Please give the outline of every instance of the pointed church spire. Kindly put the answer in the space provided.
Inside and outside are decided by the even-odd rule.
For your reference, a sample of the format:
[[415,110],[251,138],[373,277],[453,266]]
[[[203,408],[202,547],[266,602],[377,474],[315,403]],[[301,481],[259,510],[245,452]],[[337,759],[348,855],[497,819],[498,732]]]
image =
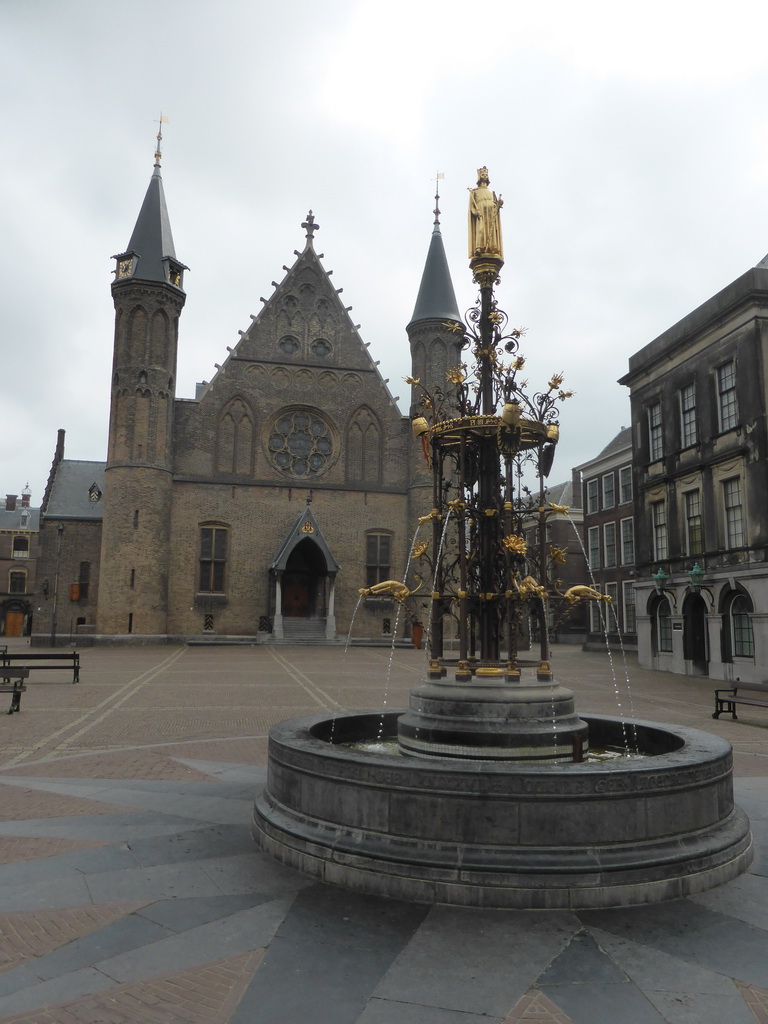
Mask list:
[[161,157],[162,123],[168,120],[161,115],[156,147],[153,173],[126,252],[115,257],[117,261],[117,284],[125,278],[170,284],[182,290],[182,271],[188,269],[176,259],[171,227],[164,194],[160,163]]
[[419,321],[432,319],[461,322],[440,229],[439,192],[436,187],[433,231],[419,290],[413,314],[409,326]]

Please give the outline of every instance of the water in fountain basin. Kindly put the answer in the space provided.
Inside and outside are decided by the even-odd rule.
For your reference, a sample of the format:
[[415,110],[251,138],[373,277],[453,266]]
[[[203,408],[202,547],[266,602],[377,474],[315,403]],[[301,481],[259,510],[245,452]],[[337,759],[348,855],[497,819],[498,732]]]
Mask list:
[[[434,573],[432,590],[433,594],[437,590],[438,573],[441,560],[443,546],[449,521],[453,510],[449,508],[447,512],[440,537],[440,542],[436,554],[434,564]],[[429,617],[425,643],[426,667],[428,672],[429,668],[431,649],[431,636],[432,616]]]
[[[378,739],[381,740],[385,718],[388,708],[388,696],[397,636],[399,627],[400,616],[402,611],[402,602],[396,601],[396,612],[394,626],[392,632],[392,639],[382,705],[382,709],[378,732]],[[408,555],[402,581],[406,586],[414,550],[422,524],[418,523],[408,551]]]
[[[352,615],[342,657],[342,668],[345,666],[347,653],[351,643],[354,623],[356,615],[362,601],[363,595],[359,593]],[[335,729],[336,715],[336,711],[334,710],[332,719],[331,732],[331,741],[332,743]]]
[[[337,748],[369,754],[377,754],[398,758],[411,756],[402,751],[396,738],[378,736],[374,739],[358,740],[345,742],[336,744]],[[594,763],[650,757],[650,754],[630,751],[618,747],[614,748],[591,748],[584,756],[584,762]],[[518,764],[522,767],[528,766],[529,762],[510,762],[510,765]],[[468,762],[481,759],[466,758]]]
[[[626,717],[624,712],[612,650],[610,646],[608,624],[602,601],[598,608],[604,640],[608,657],[617,708],[622,727],[622,731],[626,750],[629,755],[632,745],[637,753],[637,739],[636,732],[633,726],[633,744],[631,744],[626,724]],[[596,581],[589,562],[589,558],[581,536],[571,517],[567,516],[582,552],[587,566],[592,587],[597,589]],[[629,673],[622,641],[621,646],[624,663],[628,697],[633,713]],[[621,633],[618,627],[618,618],[614,615],[618,634],[621,638]]]

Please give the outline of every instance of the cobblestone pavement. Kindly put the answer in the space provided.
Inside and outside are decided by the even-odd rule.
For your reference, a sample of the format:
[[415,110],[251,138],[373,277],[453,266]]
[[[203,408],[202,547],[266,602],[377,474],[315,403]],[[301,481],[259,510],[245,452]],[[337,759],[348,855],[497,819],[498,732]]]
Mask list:
[[665,905],[602,911],[517,912],[418,906],[356,894],[309,880],[265,858],[249,838],[253,796],[264,780],[268,729],[280,719],[341,708],[405,707],[408,690],[424,673],[423,651],[281,647],[159,647],[83,649],[80,684],[72,685],[64,672],[34,671],[19,714],[0,718],[0,1024],[281,1024],[311,1020],[314,1024],[659,1024],[768,1024],[768,715],[745,709],[738,721],[712,719],[712,681],[646,672],[614,656],[615,681],[606,655],[556,647],[554,661],[559,680],[575,690],[580,711],[630,715],[705,729],[727,738],[734,745],[737,800],[751,817],[757,853],[749,873],[717,890]]

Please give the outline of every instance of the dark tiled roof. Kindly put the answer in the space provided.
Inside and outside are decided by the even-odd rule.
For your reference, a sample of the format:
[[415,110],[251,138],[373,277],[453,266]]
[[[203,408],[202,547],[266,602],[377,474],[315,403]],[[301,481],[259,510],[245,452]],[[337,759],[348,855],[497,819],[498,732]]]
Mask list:
[[[23,508],[17,502],[17,508],[12,512],[0,507],[0,530],[26,530],[35,531],[39,530],[40,512],[39,508]],[[22,514],[28,513],[28,520],[25,525],[22,522]]]
[[461,322],[439,225],[436,223],[433,232],[411,323],[431,319],[445,320]]
[[632,447],[632,427],[622,427],[619,432],[599,454],[596,458],[602,458]]
[[[340,568],[325,540],[309,505],[307,505],[296,517],[279,550],[271,564],[270,569],[285,570],[290,555],[298,544],[303,540],[309,538],[316,543],[322,552],[325,559],[328,572],[337,572]],[[304,530],[305,523],[310,526],[312,530]]]
[[156,166],[148,187],[127,251],[138,254],[138,261],[131,279],[167,283],[166,268],[162,261],[164,257],[176,258],[169,217],[165,200],[160,168]]
[[103,498],[98,501],[91,501],[89,490],[94,483],[103,495],[105,466],[103,462],[68,460],[60,461],[56,471],[50,498],[46,512],[46,518],[55,518],[101,520],[103,513]]
[[572,481],[569,480],[562,483],[552,485],[548,485],[545,499],[551,503],[570,507],[574,506]]

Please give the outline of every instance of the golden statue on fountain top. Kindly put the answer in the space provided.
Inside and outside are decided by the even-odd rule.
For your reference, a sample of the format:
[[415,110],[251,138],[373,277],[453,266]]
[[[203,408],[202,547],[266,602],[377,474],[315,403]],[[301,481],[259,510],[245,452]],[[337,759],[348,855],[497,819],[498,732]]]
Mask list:
[[500,209],[503,204],[503,199],[490,189],[488,171],[485,166],[477,171],[477,187],[469,189],[469,256],[470,260],[480,256],[492,256],[503,260],[503,253],[500,216]]

